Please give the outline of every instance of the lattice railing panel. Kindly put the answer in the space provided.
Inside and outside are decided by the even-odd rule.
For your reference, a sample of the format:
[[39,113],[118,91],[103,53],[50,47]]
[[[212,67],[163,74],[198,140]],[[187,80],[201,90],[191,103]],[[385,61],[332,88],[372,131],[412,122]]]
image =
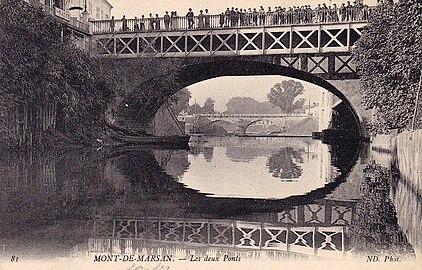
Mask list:
[[160,234],[161,236],[160,241],[173,242],[183,242],[184,240],[184,225],[183,221],[162,221],[160,225]]
[[314,74],[324,74],[329,72],[329,63],[328,56],[312,56],[308,58],[308,72]]
[[[228,247],[236,249],[269,250],[280,250],[290,252],[296,252],[309,255],[342,256],[346,249],[344,226],[337,226],[343,224],[348,225],[352,217],[352,208],[346,205],[321,205],[315,204],[311,205],[300,206],[278,213],[278,223],[284,225],[256,222],[213,220],[160,219],[129,219],[119,218],[108,220],[95,220],[96,236],[108,237],[113,241],[117,239],[126,239],[131,241],[125,242],[127,246],[123,247],[114,246],[113,250],[109,250],[110,243],[106,241],[97,243],[96,249],[105,252],[111,252],[132,251],[138,247],[131,246],[132,240],[138,240],[186,245],[191,246]],[[327,220],[331,220],[333,224],[327,224]],[[303,226],[297,226],[300,222]]]
[[318,52],[319,48],[318,47],[318,29],[305,29],[298,31],[299,30],[293,31],[292,38],[292,49],[313,49],[310,51],[314,52]]
[[253,27],[226,29],[194,30],[172,31],[146,32],[103,34],[97,34],[93,36],[96,44],[95,49],[97,53],[104,56],[109,55],[117,56],[122,58],[155,56],[160,57],[214,56],[235,55],[257,55],[280,54],[324,53],[335,52],[350,52],[353,45],[360,38],[362,30],[366,23],[340,23],[285,26]]
[[113,235],[118,238],[135,238],[136,236],[136,223],[138,223],[134,220],[123,220],[119,219],[121,220],[114,220],[114,231]]
[[338,73],[355,73],[356,71],[356,67],[352,60],[354,60],[353,59],[352,55],[336,55],[335,58],[335,72]]
[[288,242],[289,229],[288,228],[267,226],[262,232],[262,248],[265,249],[276,249],[287,250]]
[[351,207],[345,206],[333,206],[332,211],[331,219],[331,223],[334,225],[340,225],[344,226],[351,225],[352,221],[353,210]]
[[137,221],[136,232],[136,239],[153,240],[160,240],[160,231],[159,233],[160,221],[146,220],[144,221]]
[[231,222],[226,222],[228,223],[211,223],[210,226],[209,243],[212,245],[221,245],[225,246],[230,245],[230,246],[234,244],[233,241],[234,237],[233,230],[233,226]]
[[280,52],[284,51],[289,53],[290,49],[290,31],[281,31],[277,32],[269,31],[267,30],[265,34],[265,45],[264,49],[273,51],[277,50]]
[[331,228],[320,228],[315,234],[315,248],[316,246],[315,254],[321,256],[325,256],[329,255],[332,257],[339,257],[344,256],[346,247],[345,246],[345,240],[344,227],[335,227]]
[[299,222],[298,217],[297,208],[293,208],[291,209],[285,210],[279,213],[278,214],[278,222],[282,224],[293,225],[297,224]]
[[184,243],[189,243],[208,244],[208,222],[186,222],[184,225]]
[[236,224],[236,228],[235,237],[236,241],[235,243],[237,247],[248,248],[259,248],[261,244],[261,228],[259,225],[247,223],[238,223]]
[[311,254],[315,253],[315,246],[314,239],[316,228],[308,227],[299,228],[301,227],[298,228],[292,228],[289,232],[287,243],[289,248],[289,251],[297,252],[307,254]]
[[305,209],[304,213],[305,219],[305,224],[314,225],[321,224],[325,223],[325,207],[322,205],[311,204],[313,205],[305,205]]
[[310,204],[302,206],[298,206],[290,209],[285,210],[277,214],[277,220],[278,224],[289,226],[316,226],[314,227],[323,226],[350,226],[354,217],[354,204],[350,203],[343,203],[342,205],[320,204]]

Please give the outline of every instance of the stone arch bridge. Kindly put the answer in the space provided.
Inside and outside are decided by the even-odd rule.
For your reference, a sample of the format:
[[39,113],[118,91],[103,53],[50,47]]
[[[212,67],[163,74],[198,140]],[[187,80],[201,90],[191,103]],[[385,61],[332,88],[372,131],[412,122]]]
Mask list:
[[[223,29],[142,32],[117,32],[109,33],[101,31],[93,34],[94,52],[101,57],[126,61],[155,58],[164,61],[171,59],[181,59],[181,66],[175,70],[161,74],[155,74],[132,89],[120,103],[113,118],[113,125],[132,131],[145,130],[160,107],[168,98],[182,88],[201,81],[222,76],[282,75],[312,83],[328,90],[339,98],[337,105],[341,104],[348,109],[349,117],[357,124],[359,136],[367,137],[364,124],[371,115],[362,107],[359,81],[353,61],[352,51],[355,43],[361,36],[367,22],[337,22],[335,23],[317,23],[302,25],[285,25],[258,27],[251,26]],[[169,77],[175,78],[175,85],[169,86],[162,83]],[[146,105],[145,98],[140,93],[149,98]]]
[[210,122],[206,125],[211,125],[221,121],[225,121],[234,124],[237,128],[237,134],[243,136],[241,135],[246,135],[247,128],[256,123],[263,122],[268,122],[275,125],[280,128],[280,131],[289,126],[294,125],[294,123],[298,123],[302,120],[306,119],[311,116],[307,114],[300,113],[302,114],[271,114],[267,115],[261,114],[199,114],[195,117],[206,119]]

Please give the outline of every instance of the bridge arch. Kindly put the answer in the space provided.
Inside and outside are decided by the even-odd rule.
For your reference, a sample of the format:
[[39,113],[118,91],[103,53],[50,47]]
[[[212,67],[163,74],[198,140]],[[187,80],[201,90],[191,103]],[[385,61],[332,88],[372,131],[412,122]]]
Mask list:
[[[202,62],[191,64],[186,64],[173,72],[166,74],[162,74],[144,82],[137,87],[122,100],[116,111],[114,121],[115,125],[130,131],[135,131],[144,130],[155,114],[164,102],[171,96],[181,89],[202,81],[219,77],[228,76],[248,76],[273,75],[284,76],[308,82],[321,87],[325,89],[338,97],[350,111],[357,126],[360,137],[364,135],[364,129],[362,118],[358,113],[355,107],[345,94],[328,81],[313,74],[293,68],[265,62],[229,58],[215,60],[205,60]],[[175,78],[176,83],[170,86],[163,83],[168,78]]]
[[[213,120],[210,122],[204,125],[200,130],[201,130],[201,129],[205,131],[206,130],[209,128],[213,127],[216,123],[224,122],[224,120],[220,119],[216,119],[218,120]],[[228,132],[223,126],[219,125],[217,125],[221,128],[226,132]]]
[[[251,126],[261,121],[266,120],[264,119],[257,119],[259,120],[255,120],[249,123],[245,126],[243,127],[242,131],[243,135],[246,134],[247,129]],[[274,122],[270,121],[272,124],[277,125]]]

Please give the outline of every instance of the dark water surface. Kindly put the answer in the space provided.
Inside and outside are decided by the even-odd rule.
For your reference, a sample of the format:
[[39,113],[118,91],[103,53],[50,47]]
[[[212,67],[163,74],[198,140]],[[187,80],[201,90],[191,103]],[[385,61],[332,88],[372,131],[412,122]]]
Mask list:
[[319,141],[303,138],[226,138],[203,138],[192,143],[189,150],[149,149],[137,147],[101,150],[76,150],[59,152],[3,153],[0,158],[0,255],[4,260],[17,255],[21,260],[93,257],[97,254],[172,255],[175,260],[187,258],[191,255],[222,257],[226,255],[234,258],[279,260],[284,259],[312,260],[316,257],[346,259],[371,255],[393,255],[404,259],[413,259],[421,248],[420,238],[413,235],[419,225],[414,221],[421,217],[408,214],[404,231],[397,220],[397,211],[414,211],[413,206],[420,206],[420,195],[409,198],[407,190],[400,187],[400,173],[375,164],[367,145],[349,142],[338,145],[323,144]]

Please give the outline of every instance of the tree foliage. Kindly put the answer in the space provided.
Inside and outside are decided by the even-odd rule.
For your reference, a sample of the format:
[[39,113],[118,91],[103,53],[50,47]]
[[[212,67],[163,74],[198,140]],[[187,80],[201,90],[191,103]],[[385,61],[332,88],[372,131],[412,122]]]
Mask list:
[[253,98],[249,97],[232,97],[226,104],[228,114],[275,114],[280,112],[274,106],[274,105],[267,101],[263,102],[258,101]]
[[190,92],[187,88],[183,88],[175,94],[170,97],[169,100],[170,107],[172,108],[173,112],[177,115],[181,113],[183,111],[187,112],[189,108],[189,101],[191,97],[191,93]]
[[212,98],[208,97],[205,101],[203,106],[202,107],[198,104],[196,103],[190,106],[189,107],[187,112],[192,115],[195,114],[201,113],[206,114],[212,114],[216,113],[215,109],[214,108],[215,102]]
[[[25,106],[34,108],[53,103],[57,104],[57,126],[58,130],[83,134],[88,129],[101,121],[108,102],[114,96],[106,80],[99,71],[98,61],[75,47],[65,26],[55,18],[46,14],[39,8],[34,7],[20,0],[0,0],[0,62],[0,106],[6,111],[14,106]],[[6,99],[8,104],[3,104]]]
[[303,93],[304,89],[303,85],[299,82],[292,80],[285,81],[276,84],[271,88],[270,92],[267,96],[268,100],[273,104],[278,107],[279,107],[282,113],[292,113],[296,110],[302,108],[304,101],[298,100],[295,101],[295,98]]
[[273,177],[283,179],[290,180],[299,178],[302,174],[303,170],[301,166],[297,163],[303,163],[302,155],[303,155],[302,151],[295,150],[291,147],[285,147],[280,149],[277,153],[272,154],[272,156],[268,159],[267,164],[269,171]]
[[363,96],[363,103],[367,109],[374,109],[376,117],[375,122],[371,125],[379,132],[391,129],[404,129],[411,123],[415,104],[415,98],[421,72],[422,60],[422,2],[417,0],[410,0],[406,1],[399,1],[394,4],[390,3],[382,4],[371,14],[369,23],[356,45],[354,55],[361,82],[361,89]]
[[200,105],[197,103],[194,104],[190,106],[189,105],[188,114],[190,114],[191,115],[201,113],[201,109],[202,109]]
[[212,98],[208,97],[204,103],[204,107],[203,105],[201,112],[207,114],[214,114],[215,112],[214,108],[215,102]]

